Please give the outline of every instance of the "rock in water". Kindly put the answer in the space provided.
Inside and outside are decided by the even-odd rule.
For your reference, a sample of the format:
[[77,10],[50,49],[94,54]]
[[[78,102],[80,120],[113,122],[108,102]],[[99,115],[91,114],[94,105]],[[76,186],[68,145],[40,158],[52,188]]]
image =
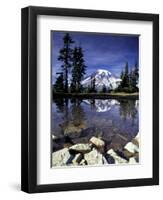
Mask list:
[[69,122],[69,123],[64,129],[64,135],[67,136],[72,137],[70,138],[78,137],[82,130],[86,128],[86,125],[83,123],[82,123],[78,125],[74,125],[74,123],[73,122]]
[[90,140],[90,142],[98,148],[103,148],[105,144],[106,143],[102,140],[96,137],[92,137]]
[[84,155],[84,159],[85,159],[88,165],[96,165],[103,164],[103,157],[101,153],[100,153],[95,149],[94,148],[91,152],[87,153]]
[[126,161],[123,157],[122,159],[119,155],[118,157],[117,153],[112,149],[111,149],[106,153],[108,154],[112,157],[114,158],[115,162],[115,164],[127,163],[127,159]]
[[70,163],[72,159],[72,156],[69,152],[68,148],[65,148],[63,149],[52,153],[52,166],[64,166]]
[[69,124],[64,130],[64,135],[68,135],[72,133],[80,133],[81,132],[81,128],[77,127],[79,126],[74,126],[73,124]]
[[131,142],[130,142],[126,144],[124,148],[125,149],[132,153],[140,152],[139,151],[139,150],[138,146],[134,144]]
[[76,144],[72,146],[69,148],[70,152],[76,152],[83,153],[87,153],[91,151],[91,146],[89,144],[85,144],[79,143],[81,144]]

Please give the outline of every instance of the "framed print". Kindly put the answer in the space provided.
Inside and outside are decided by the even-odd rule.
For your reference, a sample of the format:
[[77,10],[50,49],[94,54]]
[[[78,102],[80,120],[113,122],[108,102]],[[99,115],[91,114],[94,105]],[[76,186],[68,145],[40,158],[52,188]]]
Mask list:
[[22,143],[21,166],[22,190],[29,193],[58,191],[123,187],[153,185],[159,185],[159,16],[155,14],[148,14],[90,10],[38,7],[31,6],[22,9],[22,110]]

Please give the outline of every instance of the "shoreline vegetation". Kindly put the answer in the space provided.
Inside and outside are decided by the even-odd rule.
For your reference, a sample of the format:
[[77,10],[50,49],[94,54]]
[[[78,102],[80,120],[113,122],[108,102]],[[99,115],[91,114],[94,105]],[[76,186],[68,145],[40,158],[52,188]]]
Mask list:
[[104,98],[113,99],[121,99],[119,98],[128,99],[134,99],[138,100],[139,98],[139,94],[138,92],[132,93],[117,92],[107,93],[67,93],[53,92],[53,98],[71,98],[75,97],[82,98],[95,98],[100,99]]

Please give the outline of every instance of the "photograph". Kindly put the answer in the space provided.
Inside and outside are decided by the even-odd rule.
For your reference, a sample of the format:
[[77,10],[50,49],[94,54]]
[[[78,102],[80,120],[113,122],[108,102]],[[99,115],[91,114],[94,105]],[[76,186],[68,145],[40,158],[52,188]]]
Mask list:
[[139,153],[140,149],[139,122],[139,35],[130,35],[103,33],[96,33],[57,31],[51,31],[51,167],[65,167],[105,165],[139,164],[140,157]]

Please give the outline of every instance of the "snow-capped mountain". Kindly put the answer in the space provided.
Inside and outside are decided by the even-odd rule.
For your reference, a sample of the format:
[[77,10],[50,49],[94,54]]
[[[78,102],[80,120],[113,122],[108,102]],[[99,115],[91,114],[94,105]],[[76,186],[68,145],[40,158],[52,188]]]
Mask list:
[[102,90],[105,85],[106,89],[116,89],[119,85],[121,81],[121,79],[120,78],[116,78],[112,73],[107,70],[102,69],[98,69],[96,72],[82,80],[81,85],[82,83],[83,87],[87,87],[91,86],[92,82],[94,81],[96,89],[98,90]]

